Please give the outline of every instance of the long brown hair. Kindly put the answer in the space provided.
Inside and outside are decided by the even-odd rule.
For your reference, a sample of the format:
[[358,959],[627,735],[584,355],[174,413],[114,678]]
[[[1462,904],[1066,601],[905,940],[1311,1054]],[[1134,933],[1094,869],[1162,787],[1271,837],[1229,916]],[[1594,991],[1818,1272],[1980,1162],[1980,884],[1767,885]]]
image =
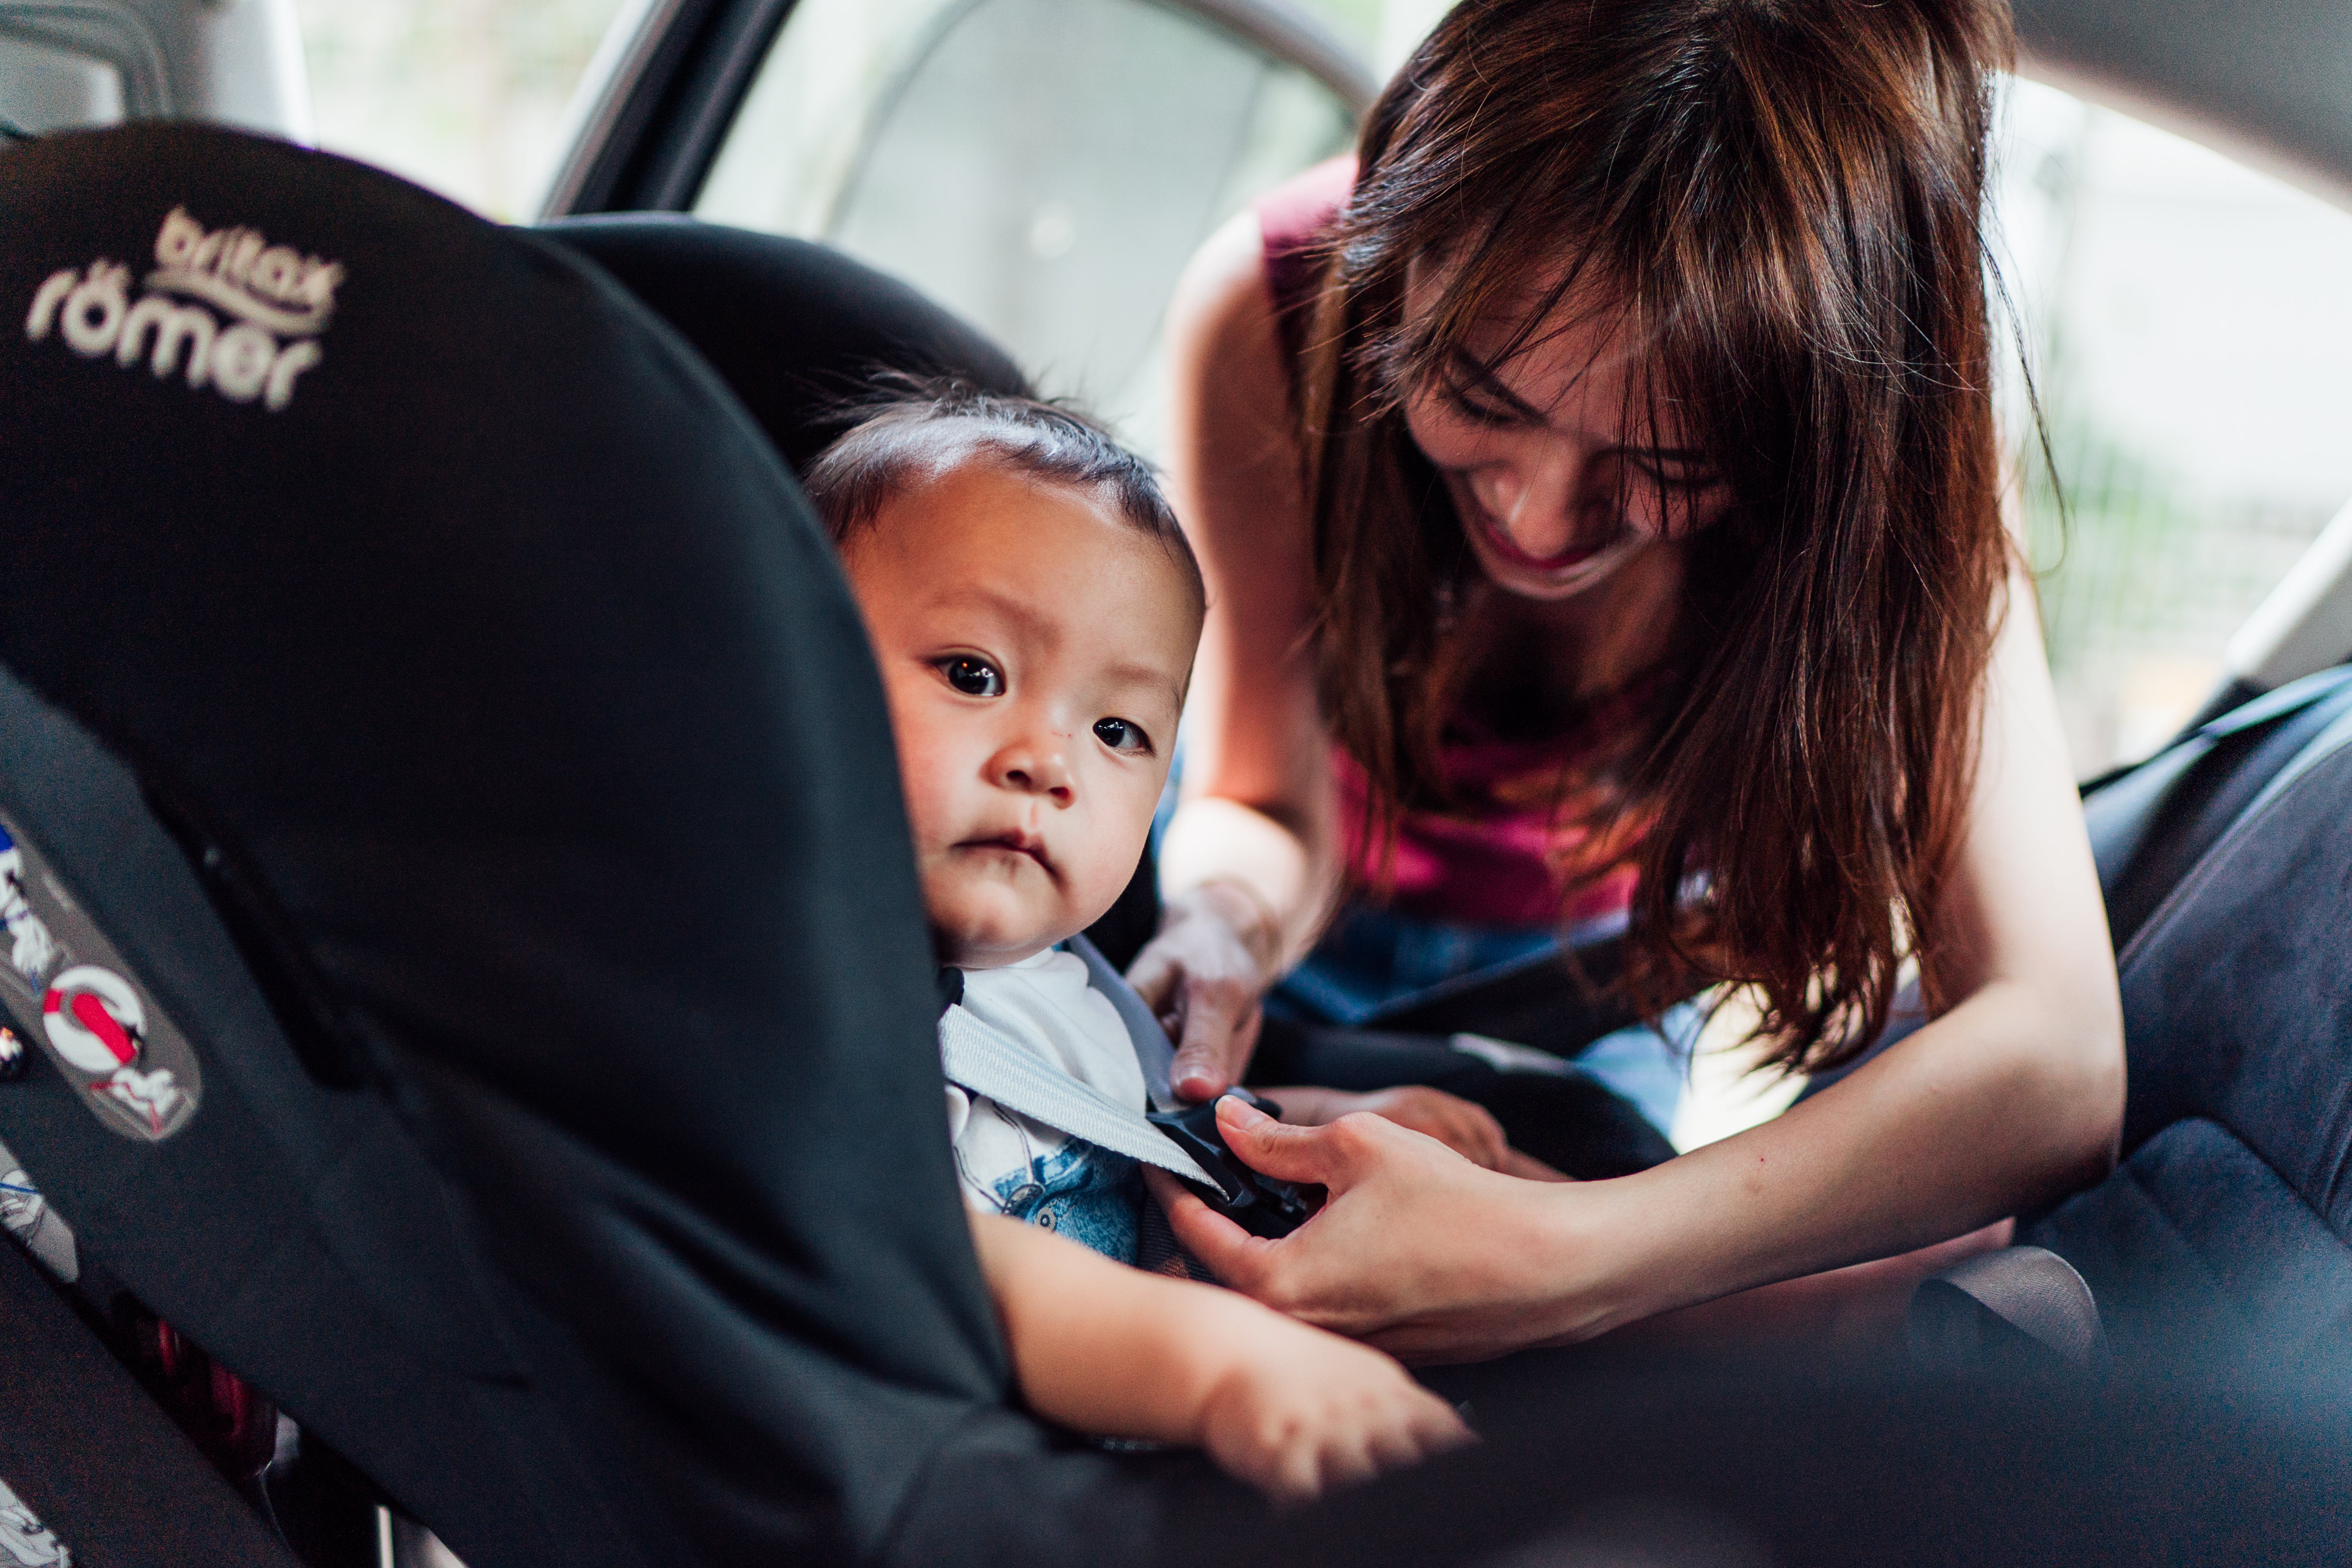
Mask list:
[[[1644,1008],[1662,1006],[1704,978],[1753,984],[1778,1061],[1819,1068],[1858,1051],[1885,1024],[1907,943],[1941,1003],[1935,920],[1969,809],[1983,684],[2011,553],[2000,515],[1982,202],[1994,73],[2011,58],[2011,20],[2002,0],[1461,0],[1387,88],[1368,120],[1354,191],[1328,234],[1302,371],[1301,416],[1322,611],[1318,640],[1320,700],[1339,740],[1367,772],[1391,839],[1403,806],[1446,796],[1437,742],[1460,659],[1448,657],[1478,572],[1442,484],[1406,433],[1401,404],[1447,373],[1473,324],[1544,279],[1551,291],[1508,353],[1517,353],[1572,292],[1602,282],[1645,353],[1638,395],[1674,417],[1724,485],[1728,510],[1688,542],[1680,648],[1655,724],[1623,760],[1608,828],[1641,828],[1626,987]],[[1434,302],[1407,317],[1407,270],[1435,262]]]

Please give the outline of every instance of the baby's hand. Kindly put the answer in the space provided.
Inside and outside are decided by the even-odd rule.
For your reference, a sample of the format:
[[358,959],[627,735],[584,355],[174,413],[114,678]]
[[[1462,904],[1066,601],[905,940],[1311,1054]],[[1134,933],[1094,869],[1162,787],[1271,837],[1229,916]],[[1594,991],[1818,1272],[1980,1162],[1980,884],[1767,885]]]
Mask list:
[[1247,1343],[1231,1346],[1237,1364],[1212,1388],[1201,1410],[1201,1442],[1222,1468],[1278,1500],[1297,1503],[1475,1439],[1453,1408],[1418,1384],[1387,1354],[1269,1312],[1249,1325]]

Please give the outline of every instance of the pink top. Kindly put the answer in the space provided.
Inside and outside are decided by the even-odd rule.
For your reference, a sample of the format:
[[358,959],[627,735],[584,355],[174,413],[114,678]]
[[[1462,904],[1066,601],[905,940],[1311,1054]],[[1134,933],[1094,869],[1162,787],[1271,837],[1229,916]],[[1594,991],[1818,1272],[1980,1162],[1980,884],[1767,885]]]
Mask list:
[[[1447,722],[1439,754],[1446,784],[1460,804],[1447,812],[1415,810],[1403,816],[1389,868],[1392,907],[1411,916],[1486,926],[1576,924],[1625,910],[1636,879],[1629,846],[1604,847],[1579,819],[1591,796],[1576,775],[1636,720],[1650,688],[1644,682],[1601,704],[1567,733],[1531,742],[1497,740],[1463,714]],[[1318,264],[1316,240],[1347,197],[1356,174],[1353,156],[1342,156],[1313,167],[1258,199],[1265,274],[1295,392]],[[1360,763],[1336,744],[1332,759],[1350,867],[1360,887],[1380,886],[1381,846],[1369,831],[1369,779]]]

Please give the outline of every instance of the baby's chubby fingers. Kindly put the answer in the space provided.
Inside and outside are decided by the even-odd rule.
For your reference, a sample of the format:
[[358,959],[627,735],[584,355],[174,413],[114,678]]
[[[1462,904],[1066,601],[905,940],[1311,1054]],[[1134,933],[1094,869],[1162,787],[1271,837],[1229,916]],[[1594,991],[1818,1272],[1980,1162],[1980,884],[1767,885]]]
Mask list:
[[1279,1500],[1304,1500],[1472,1440],[1459,1415],[1381,1352],[1297,1323],[1270,1318],[1252,1338],[1257,1342],[1205,1401],[1201,1440],[1222,1467]]

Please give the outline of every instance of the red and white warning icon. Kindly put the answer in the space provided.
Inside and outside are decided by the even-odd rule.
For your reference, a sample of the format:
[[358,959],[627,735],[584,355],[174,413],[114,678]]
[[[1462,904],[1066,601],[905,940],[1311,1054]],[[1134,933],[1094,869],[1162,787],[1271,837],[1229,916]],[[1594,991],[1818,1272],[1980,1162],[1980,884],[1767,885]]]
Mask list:
[[[185,1037],[47,860],[13,822],[0,817],[0,1024],[14,1024],[74,1086],[81,1100],[110,1131],[141,1142],[159,1142],[173,1135],[195,1113],[202,1093],[202,1069]],[[5,1041],[0,1041],[0,1079],[24,1076],[27,1067],[20,1046],[11,1065]]]
[[137,1063],[145,1032],[145,1015],[134,989],[121,976],[99,966],[81,964],[58,974],[43,998],[44,1024],[49,1042],[65,1060],[87,1073],[107,1075]]

